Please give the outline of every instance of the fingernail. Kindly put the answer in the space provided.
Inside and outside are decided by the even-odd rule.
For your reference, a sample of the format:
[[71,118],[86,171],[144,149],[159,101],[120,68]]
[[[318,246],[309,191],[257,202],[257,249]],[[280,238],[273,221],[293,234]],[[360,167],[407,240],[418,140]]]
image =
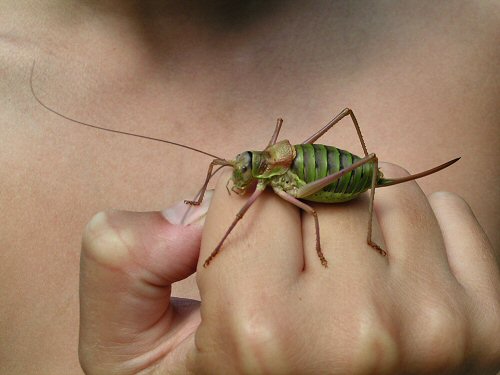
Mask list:
[[175,204],[168,208],[162,211],[163,217],[172,224],[185,226],[194,224],[202,226],[209,208],[213,193],[213,190],[207,190],[205,194],[204,198],[202,202],[199,206],[191,206],[184,203],[184,200]]

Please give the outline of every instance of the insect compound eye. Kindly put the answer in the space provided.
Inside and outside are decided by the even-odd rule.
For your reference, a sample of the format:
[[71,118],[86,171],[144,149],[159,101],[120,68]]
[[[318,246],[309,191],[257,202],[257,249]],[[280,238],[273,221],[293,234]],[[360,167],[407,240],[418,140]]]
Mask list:
[[237,156],[237,160],[239,173],[241,173],[241,177],[246,181],[252,178],[251,170],[252,162],[252,153],[248,151],[242,153]]
[[247,152],[249,151],[242,153],[238,156],[238,158],[241,163],[243,172],[247,171],[250,167],[252,162],[252,156],[251,152]]

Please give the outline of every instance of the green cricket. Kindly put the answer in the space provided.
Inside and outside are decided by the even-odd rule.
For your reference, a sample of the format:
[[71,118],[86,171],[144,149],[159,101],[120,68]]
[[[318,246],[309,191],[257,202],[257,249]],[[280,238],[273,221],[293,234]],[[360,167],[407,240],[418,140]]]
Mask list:
[[[184,202],[190,205],[198,205],[202,202],[211,177],[223,166],[233,167],[233,173],[229,182],[233,184],[231,190],[240,195],[251,194],[214,250],[204,262],[203,266],[207,267],[220,251],[225,240],[250,207],[268,186],[281,198],[312,215],[314,219],[316,238],[316,251],[322,266],[327,267],[328,263],[321,249],[319,220],[316,211],[303,201],[327,203],[336,203],[350,201],[370,189],[369,216],[367,231],[367,243],[384,257],[388,253],[372,240],[373,203],[376,188],[385,187],[417,179],[437,172],[451,165],[461,158],[456,158],[426,171],[401,178],[385,178],[379,169],[377,155],[368,152],[358,122],[352,110],[347,107],[317,132],[300,144],[293,145],[287,140],[276,142],[283,123],[283,119],[278,119],[274,132],[264,151],[246,151],[237,155],[234,160],[227,160],[199,149],[176,142],[89,124],[69,117],[49,107],[36,95],[33,85],[35,62],[33,62],[29,83],[33,97],[45,109],[73,123],[99,130],[166,143],[206,155],[215,158],[210,164],[204,184],[194,200]],[[358,135],[365,157],[360,157],[339,148],[314,143],[345,116],[350,116]],[[213,171],[214,166],[220,166],[217,170]]]
[[[358,122],[352,110],[347,107],[320,130],[300,144],[293,145],[287,140],[276,142],[284,120],[278,119],[273,135],[264,151],[246,151],[237,155],[233,161],[217,158],[212,161],[208,169],[207,176],[197,199],[184,202],[191,205],[199,205],[202,201],[210,179],[213,175],[212,170],[216,165],[233,167],[233,173],[230,181],[233,185],[231,190],[239,195],[252,194],[236,215],[236,217],[216,247],[203,264],[206,268],[220,251],[225,240],[250,207],[268,186],[281,198],[312,215],[314,219],[316,238],[316,251],[322,266],[327,267],[328,263],[321,249],[320,230],[317,212],[303,201],[327,203],[336,203],[350,201],[370,189],[369,216],[367,235],[367,243],[384,257],[388,253],[372,240],[373,205],[376,188],[385,187],[417,179],[437,172],[451,165],[461,158],[457,158],[426,171],[401,178],[385,178],[378,167],[378,159],[375,153],[368,153]],[[364,153],[362,158],[347,151],[331,146],[314,143],[337,123],[346,116],[350,116],[355,127]]]

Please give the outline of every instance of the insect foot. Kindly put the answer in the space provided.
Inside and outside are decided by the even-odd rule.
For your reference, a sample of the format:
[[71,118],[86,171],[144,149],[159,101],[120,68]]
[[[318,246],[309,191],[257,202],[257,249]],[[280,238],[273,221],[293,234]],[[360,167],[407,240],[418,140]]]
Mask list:
[[369,241],[368,244],[373,248],[381,255],[385,257],[387,256],[387,252],[380,247],[380,246],[375,243],[371,241]]
[[200,202],[196,201],[184,200],[184,203],[188,205],[192,205],[196,206],[200,205]]
[[328,262],[324,257],[322,253],[321,254],[317,254],[319,255],[322,266],[325,266],[323,267],[328,268]]

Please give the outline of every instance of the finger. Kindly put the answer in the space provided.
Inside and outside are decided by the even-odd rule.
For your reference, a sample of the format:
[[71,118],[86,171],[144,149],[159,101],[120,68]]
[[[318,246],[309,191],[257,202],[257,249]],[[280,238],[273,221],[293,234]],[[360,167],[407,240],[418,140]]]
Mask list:
[[[405,272],[410,271],[432,273],[437,269],[448,268],[441,232],[433,211],[425,195],[414,180],[393,186],[377,189],[375,203],[375,207],[384,237],[386,241],[389,260],[392,265],[403,268]],[[402,177],[408,175],[407,171],[393,164],[383,163],[381,170],[388,177]]]
[[162,213],[163,215],[171,224],[182,225],[198,224],[203,225],[211,200],[213,194],[213,190],[207,190],[205,193],[204,198],[200,205],[193,206],[186,204],[184,200],[166,209]]
[[234,193],[227,195],[226,184],[230,174],[226,173],[219,179],[205,224],[197,277],[202,299],[207,285],[211,285],[212,290],[217,287],[213,283],[223,287],[227,285],[237,290],[236,283],[241,282],[245,290],[258,290],[259,286],[265,288],[274,283],[286,283],[290,280],[296,278],[303,268],[303,258],[300,219],[298,210],[269,191],[262,194],[248,210],[228,236],[217,255],[206,268],[202,267],[204,262],[216,247],[231,224],[235,220],[236,214],[246,202],[249,196],[239,196]]
[[[142,357],[139,355],[158,346],[158,340],[169,331],[189,321],[198,319],[193,307],[186,306],[185,302],[177,306],[169,300],[172,283],[186,277],[195,271],[202,229],[198,226],[184,227],[170,224],[159,212],[149,213],[137,213],[118,211],[96,214],[85,230],[82,247],[81,260],[80,297],[81,307],[80,344],[80,358],[83,365],[104,364],[110,359],[122,362],[133,357],[137,357],[135,361],[130,361],[130,366],[140,366],[161,354],[161,350],[157,350],[154,355]],[[175,335],[188,335],[185,331],[177,330]]]
[[500,279],[498,267],[494,255],[492,246],[469,206],[461,197],[451,193],[441,192],[432,194],[429,199],[438,221],[444,238],[448,259],[452,272],[460,283],[467,289],[477,295],[483,295],[487,294],[491,297],[498,298],[500,291]]

